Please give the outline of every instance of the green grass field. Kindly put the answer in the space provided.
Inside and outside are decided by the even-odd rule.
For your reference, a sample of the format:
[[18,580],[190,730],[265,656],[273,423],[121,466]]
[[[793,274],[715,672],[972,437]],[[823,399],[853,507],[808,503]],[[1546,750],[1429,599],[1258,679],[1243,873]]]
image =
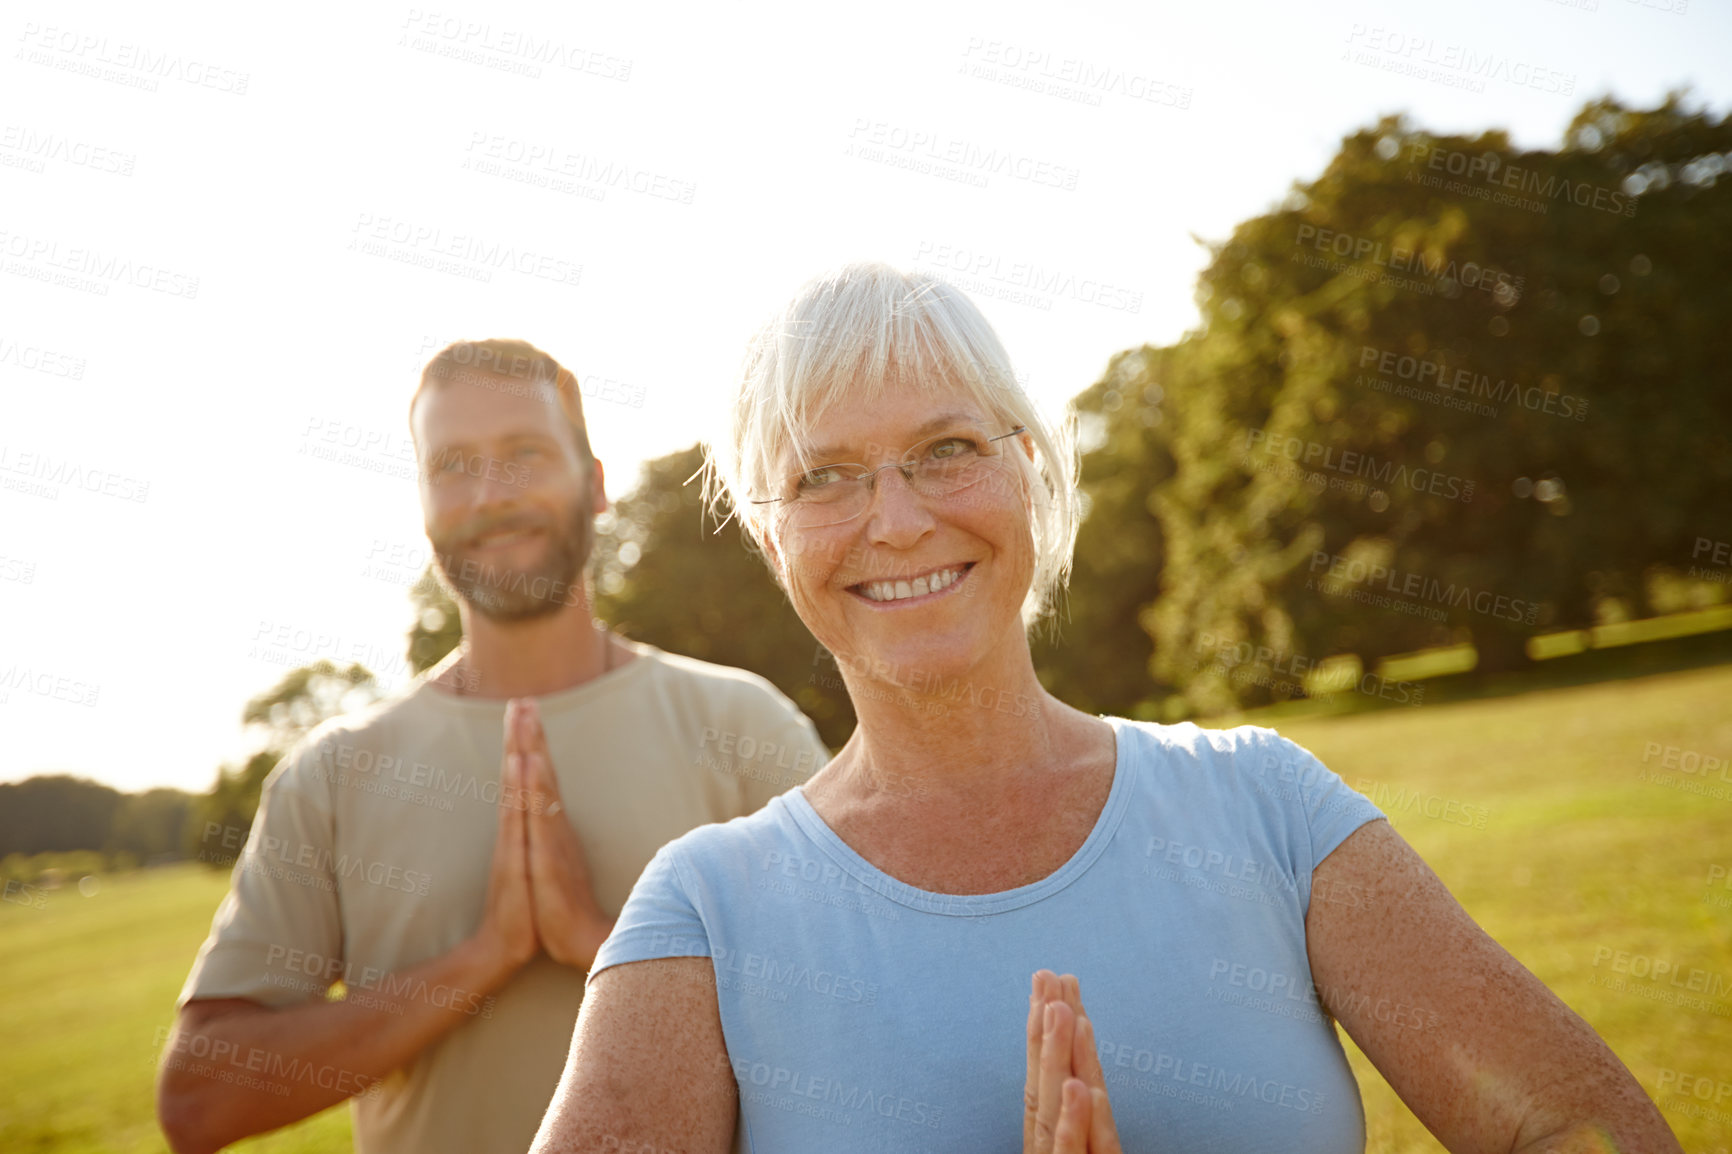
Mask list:
[[[1707,1009],[1662,1000],[1689,992],[1662,981],[1615,974],[1602,949],[1660,959],[1732,983],[1732,903],[1732,888],[1708,885],[1711,865],[1732,867],[1732,772],[1668,776],[1720,792],[1709,796],[1638,779],[1650,743],[1727,759],[1732,750],[1732,665],[1479,700],[1280,724],[1279,728],[1389,809],[1416,795],[1486,811],[1484,829],[1401,811],[1394,822],[1482,924],[1601,1033],[1662,1106],[1687,1151],[1711,1154],[1732,1148],[1732,1099],[1702,1103],[1659,1088],[1679,1075],[1732,1083],[1732,993],[1696,993]],[[44,905],[0,903],[0,1149],[7,1154],[162,1151],[152,1112],[153,1063],[174,999],[227,882],[224,875],[186,866],[110,877],[89,897],[72,885],[43,895]],[[1363,1092],[1372,1152],[1441,1150],[1352,1046],[1348,1046]],[[235,1149],[301,1154],[350,1150],[348,1114],[340,1109]],[[1608,977],[1628,983],[1622,990],[1595,983]]]

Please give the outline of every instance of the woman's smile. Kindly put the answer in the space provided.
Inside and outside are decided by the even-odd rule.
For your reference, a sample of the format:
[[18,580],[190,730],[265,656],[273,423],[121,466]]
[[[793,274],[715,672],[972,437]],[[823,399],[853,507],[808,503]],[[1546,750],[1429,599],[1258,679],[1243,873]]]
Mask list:
[[876,609],[900,608],[927,603],[954,592],[967,578],[976,563],[966,563],[933,569],[911,579],[892,580],[870,580],[849,586],[848,591]]

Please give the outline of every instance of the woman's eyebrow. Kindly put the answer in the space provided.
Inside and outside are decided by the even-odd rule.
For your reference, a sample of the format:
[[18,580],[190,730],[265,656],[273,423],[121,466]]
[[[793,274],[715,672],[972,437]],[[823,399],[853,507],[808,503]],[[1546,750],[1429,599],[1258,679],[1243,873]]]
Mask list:
[[[980,420],[976,414],[963,412],[952,412],[937,416],[927,421],[911,434],[910,444],[916,444],[930,434],[935,433],[949,426],[960,423],[979,424]],[[839,459],[842,454],[853,451],[846,447],[828,446],[811,450],[807,454],[809,459],[833,461]]]

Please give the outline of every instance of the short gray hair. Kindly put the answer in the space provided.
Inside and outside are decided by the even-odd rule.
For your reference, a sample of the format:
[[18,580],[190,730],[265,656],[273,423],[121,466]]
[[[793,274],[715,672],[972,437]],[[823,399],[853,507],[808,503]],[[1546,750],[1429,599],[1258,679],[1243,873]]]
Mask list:
[[898,270],[879,263],[854,263],[819,276],[806,283],[751,339],[735,384],[728,438],[706,444],[706,497],[714,515],[730,504],[760,547],[770,529],[771,506],[751,503],[772,490],[778,463],[790,453],[805,467],[816,463],[803,456],[819,419],[836,404],[868,402],[894,382],[927,382],[958,386],[987,412],[1013,426],[1025,426],[1036,450],[1032,464],[1020,451],[1011,455],[1031,482],[1036,569],[1022,614],[1030,627],[1049,610],[1069,574],[1077,527],[1075,438],[1069,420],[1057,426],[1046,421],[1017,380],[1002,342],[973,302],[958,289],[926,273]]

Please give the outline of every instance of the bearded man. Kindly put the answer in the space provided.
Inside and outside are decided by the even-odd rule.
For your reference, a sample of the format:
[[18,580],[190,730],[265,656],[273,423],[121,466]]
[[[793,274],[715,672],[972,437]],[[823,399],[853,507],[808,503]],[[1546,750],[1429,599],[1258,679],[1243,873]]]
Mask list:
[[591,451],[575,377],[545,352],[519,340],[452,343],[427,364],[410,405],[426,530],[462,618],[464,642],[395,697],[317,728],[273,770],[226,897],[182,991],[158,1075],[158,1118],[176,1154],[208,1152],[351,1099],[356,1148],[364,1154],[486,1154],[527,1149],[560,1077],[592,960],[638,875],[660,846],[699,825],[750,814],[829,760],[810,721],[764,679],[616,637],[594,619],[586,573],[597,515],[606,509],[602,467]]

